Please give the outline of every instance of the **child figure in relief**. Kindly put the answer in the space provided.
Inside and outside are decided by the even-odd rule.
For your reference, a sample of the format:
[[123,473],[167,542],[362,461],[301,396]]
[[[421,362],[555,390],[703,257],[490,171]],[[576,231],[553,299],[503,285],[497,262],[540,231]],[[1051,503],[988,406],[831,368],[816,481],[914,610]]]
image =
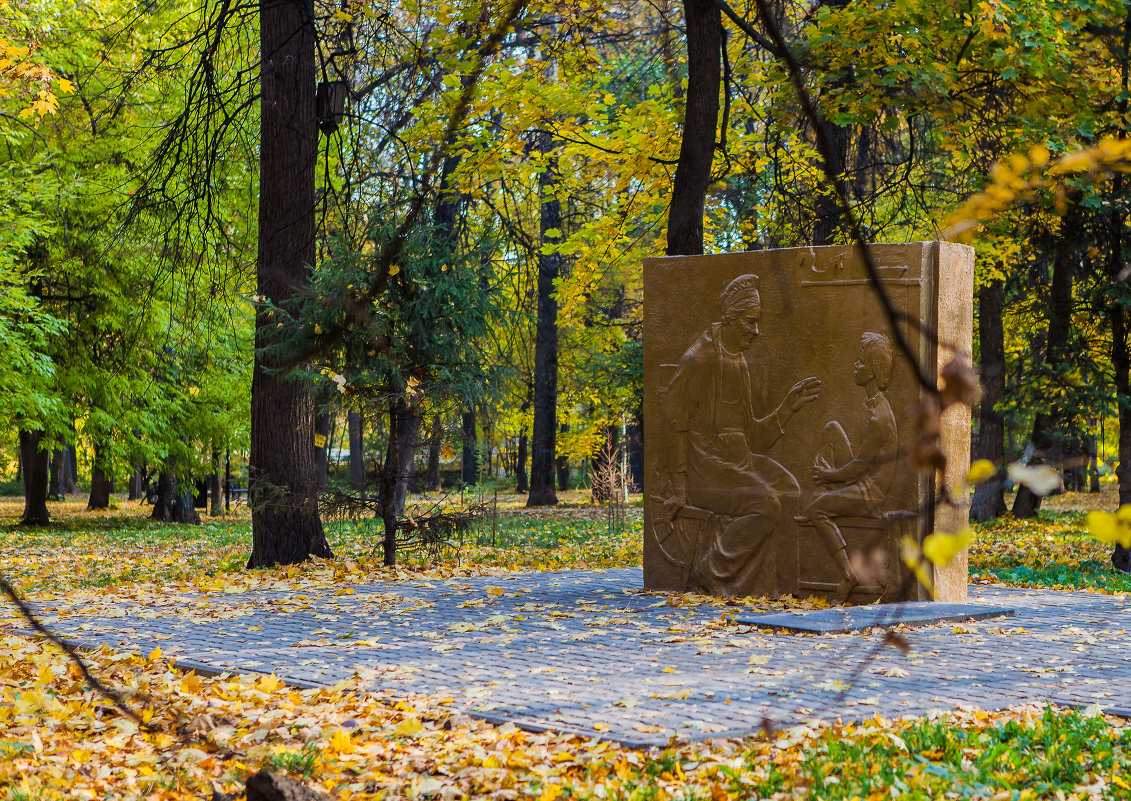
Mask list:
[[854,366],[854,381],[864,392],[868,417],[860,442],[854,448],[840,423],[831,419],[823,429],[820,447],[813,463],[811,475],[817,486],[817,493],[810,504],[805,515],[815,528],[823,544],[836,563],[843,577],[837,593],[841,601],[846,599],[861,581],[850,561],[844,537],[837,523],[838,517],[879,517],[883,511],[883,499],[893,480],[898,439],[896,422],[885,393],[892,371],[893,360],[890,342],[883,333],[866,332],[862,335],[859,354]]

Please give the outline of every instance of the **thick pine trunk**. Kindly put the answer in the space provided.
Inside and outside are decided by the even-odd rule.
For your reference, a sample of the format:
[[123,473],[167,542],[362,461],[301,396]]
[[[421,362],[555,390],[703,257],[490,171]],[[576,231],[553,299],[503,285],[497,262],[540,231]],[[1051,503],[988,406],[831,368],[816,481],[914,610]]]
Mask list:
[[322,488],[326,486],[328,479],[328,470],[330,443],[330,421],[328,412],[320,409],[315,416],[316,460],[316,482],[318,487]]
[[628,474],[626,478],[627,487],[630,492],[640,492],[643,486],[644,464],[642,415],[637,414],[627,426],[625,446],[627,450]]
[[[842,225],[842,210],[834,186],[820,186],[816,197],[815,216],[812,244],[816,246],[832,245],[835,241],[837,232]],[[851,128],[834,123],[822,113],[818,123],[821,133],[829,145],[832,158],[831,168],[837,179],[839,190],[847,196],[850,184],[845,175],[850,151],[851,139]],[[828,8],[844,8],[849,4],[849,0],[824,0],[821,5]],[[848,77],[834,81],[831,88],[833,92],[843,89],[852,82]]]
[[[555,505],[559,502],[554,487],[554,462],[556,455],[558,358],[558,306],[554,284],[561,271],[561,255],[554,249],[551,253],[540,252],[538,259],[537,304],[533,382],[533,429],[531,445],[531,467],[529,492],[526,507]],[[558,181],[556,159],[550,159],[539,179],[541,195],[540,228],[542,246],[555,247],[561,240],[561,205],[554,191]],[[549,134],[540,134],[539,148],[547,154],[552,146]]]
[[[560,454],[555,461],[555,470],[558,490],[564,492],[570,490],[570,465],[568,457],[564,454]],[[559,428],[559,435],[563,439],[570,430],[570,426],[566,423],[562,423]]]
[[93,444],[93,462],[91,478],[91,488],[86,509],[91,510],[107,509],[110,505],[110,497],[113,490],[113,483],[107,471],[105,463],[106,458],[105,447],[100,441],[95,440]]
[[366,491],[366,479],[364,457],[364,446],[363,423],[360,412],[352,411],[348,413],[348,429],[350,449],[350,483],[351,491],[363,496]]
[[191,482],[179,482],[174,474],[163,470],[158,477],[155,503],[151,518],[156,521],[183,524],[200,524],[201,520],[195,508]]
[[129,478],[128,489],[128,500],[138,500],[144,498],[146,494],[146,468],[144,464],[135,464]]
[[[1052,281],[1048,329],[1045,353],[1046,368],[1055,369],[1065,357],[1070,334],[1073,289],[1079,219],[1079,215],[1071,209],[1063,219],[1057,248]],[[1041,409],[1036,415],[1031,440],[1034,447],[1034,462],[1043,462],[1063,452],[1060,421],[1049,412]],[[1040,507],[1041,499],[1026,486],[1020,486],[1012,508],[1012,515],[1019,520],[1032,517]]]
[[393,512],[397,519],[403,517],[408,488],[414,479],[414,459],[419,430],[420,419],[413,406],[401,399],[391,404],[390,431],[390,441],[386,456],[385,470],[392,472],[391,495],[383,495],[383,505],[386,498],[390,499]]
[[[1131,358],[1127,315],[1121,303],[1115,302],[1110,305],[1108,313],[1112,332],[1112,359],[1119,423],[1118,451],[1116,473],[1120,506],[1131,503]],[[1114,567],[1121,572],[1131,572],[1131,550],[1116,544],[1111,558]]]
[[440,490],[441,486],[440,466],[443,441],[443,423],[441,414],[437,412],[433,415],[431,431],[428,442],[428,455],[427,468],[424,485],[425,490],[431,492]]
[[[315,99],[315,33],[313,0],[260,0],[261,78],[260,188],[256,277],[259,295],[276,304],[285,306],[307,285],[315,260],[315,173],[317,154]],[[256,353],[252,383],[249,503],[252,509],[253,544],[247,567],[298,563],[312,556],[332,557],[318,513],[314,437],[314,404],[304,384],[279,371],[287,356],[277,353],[277,320],[261,307],[256,318]]]
[[398,444],[398,401],[389,401],[389,437],[385,461],[381,470],[380,503],[379,507],[384,528],[383,549],[383,563],[387,566],[394,566],[396,562],[396,535],[398,524],[398,514],[393,501],[395,497],[397,480],[396,467],[400,459]]
[[59,501],[65,500],[64,484],[65,462],[65,449],[55,448],[51,453],[49,468],[49,489],[48,500]]
[[210,504],[209,515],[213,517],[220,516],[223,512],[223,498],[220,473],[221,468],[220,461],[221,455],[220,450],[214,442],[211,454],[211,467],[209,495],[210,495]]
[[[838,198],[831,187],[823,187],[824,191],[818,193],[816,205],[812,244],[816,246],[823,246],[833,244],[841,222],[841,210]],[[822,117],[820,123],[824,135],[831,147],[834,160],[832,167],[838,177],[838,182],[843,192],[847,187],[847,182],[842,178],[846,163],[850,139],[850,133],[847,127],[835,124]]]
[[65,474],[63,478],[63,489],[65,494],[73,494],[79,492],[78,478],[77,447],[73,444],[69,444],[66,448],[65,466],[66,466]]
[[[1005,385],[1005,363],[1003,319],[1003,281],[997,279],[980,288],[978,293],[980,360],[979,364],[982,394],[978,412],[979,431],[973,454],[973,459],[985,459],[1000,467],[1005,461],[1004,437],[1005,433],[1004,421],[994,407],[1003,398]],[[982,522],[1001,516],[1007,509],[1004,497],[1004,478],[999,469],[997,474],[977,486],[973,496],[970,515],[972,520]]]
[[516,492],[521,494],[528,492],[529,484],[527,464],[528,460],[528,436],[524,427],[519,436],[516,460]]
[[49,452],[40,448],[44,433],[38,430],[32,431],[19,429],[19,439],[23,472],[25,504],[23,513],[20,520],[20,525],[49,525],[50,518],[46,505],[49,480]]
[[476,414],[474,408],[463,412],[461,420],[462,432],[462,449],[461,482],[465,485],[471,486],[477,484],[478,474],[478,451]]
[[679,158],[675,173],[668,219],[667,255],[695,255],[703,253],[703,218],[706,194],[709,186],[718,125],[721,72],[722,28],[720,7],[712,0],[684,0],[688,66],[688,87]]

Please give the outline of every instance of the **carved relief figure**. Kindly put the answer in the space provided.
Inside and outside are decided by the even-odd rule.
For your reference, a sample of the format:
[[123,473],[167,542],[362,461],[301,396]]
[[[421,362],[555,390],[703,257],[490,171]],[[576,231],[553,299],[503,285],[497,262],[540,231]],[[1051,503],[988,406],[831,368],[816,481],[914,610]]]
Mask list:
[[827,422],[823,430],[821,444],[812,467],[812,477],[817,486],[817,492],[801,521],[810,521],[843,576],[838,592],[841,600],[845,600],[861,580],[852,566],[837,519],[843,517],[879,517],[884,510],[884,499],[894,477],[898,443],[896,421],[885,393],[892,371],[893,357],[888,337],[879,333],[867,332],[862,335],[859,355],[853,367],[855,384],[864,390],[868,417],[859,443],[853,446],[840,423],[834,420]]
[[820,382],[815,376],[798,381],[770,414],[758,418],[754,398],[758,396],[745,355],[757,337],[761,309],[757,275],[747,274],[732,280],[721,295],[721,320],[711,325],[683,355],[664,395],[669,496],[663,503],[664,525],[680,525],[680,518],[699,521],[688,550],[684,574],[689,588],[722,595],[748,592],[754,587],[780,586],[774,574],[773,537],[792,530],[800,493],[798,482],[781,464],[761,454],[782,436],[793,414],[819,396]]

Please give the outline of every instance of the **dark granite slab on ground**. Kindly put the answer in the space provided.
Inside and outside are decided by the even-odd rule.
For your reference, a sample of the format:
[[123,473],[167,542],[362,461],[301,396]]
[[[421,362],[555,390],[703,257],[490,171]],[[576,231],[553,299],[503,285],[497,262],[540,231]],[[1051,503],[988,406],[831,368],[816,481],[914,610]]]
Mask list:
[[1015,615],[1014,609],[978,605],[929,602],[902,602],[889,604],[830,608],[811,611],[779,613],[736,617],[736,622],[761,628],[786,632],[824,634],[843,634],[880,627],[902,626],[915,628],[943,623],[973,621]]

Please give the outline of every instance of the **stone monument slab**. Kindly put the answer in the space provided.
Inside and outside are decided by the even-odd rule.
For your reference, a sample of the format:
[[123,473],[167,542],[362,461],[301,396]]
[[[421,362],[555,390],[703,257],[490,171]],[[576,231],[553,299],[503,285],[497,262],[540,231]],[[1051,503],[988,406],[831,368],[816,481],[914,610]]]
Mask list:
[[[955,405],[941,419],[941,447],[947,458],[946,475],[919,471],[911,460],[921,433],[917,420],[924,398],[912,365],[902,355],[861,259],[851,246],[835,246],[714,255],[647,259],[644,266],[645,587],[652,589],[702,592],[718,595],[817,595],[852,604],[928,599],[928,593],[909,576],[900,552],[904,538],[922,539],[933,531],[958,532],[966,523],[966,508],[936,503],[943,485],[957,491],[969,465],[970,407]],[[942,365],[958,353],[969,356],[972,335],[973,249],[960,244],[928,242],[870,246],[884,288],[901,318],[900,329],[923,372],[936,382]],[[965,603],[967,564],[965,553],[932,575],[936,600]]]

